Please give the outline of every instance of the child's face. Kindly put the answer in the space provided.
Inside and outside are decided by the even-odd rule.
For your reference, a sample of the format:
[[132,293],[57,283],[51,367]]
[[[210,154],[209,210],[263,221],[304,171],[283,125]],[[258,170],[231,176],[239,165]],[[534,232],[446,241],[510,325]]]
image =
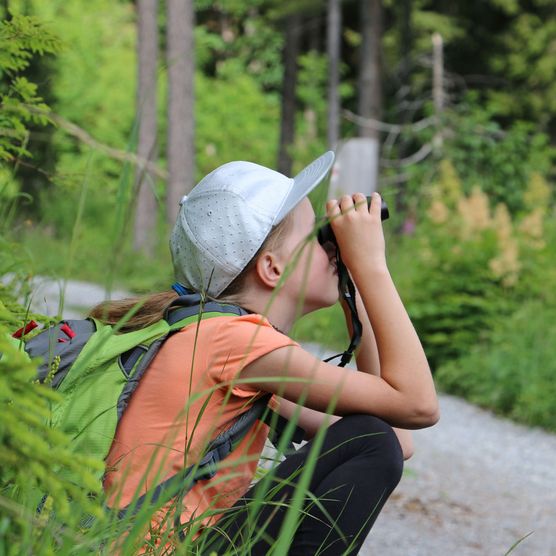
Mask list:
[[314,236],[309,242],[308,237],[315,229],[315,214],[309,200],[305,198],[292,212],[290,226],[281,246],[280,252],[287,264],[294,265],[288,278],[283,286],[284,290],[294,298],[303,300],[303,314],[334,304],[338,299],[338,280],[334,257],[326,252]]

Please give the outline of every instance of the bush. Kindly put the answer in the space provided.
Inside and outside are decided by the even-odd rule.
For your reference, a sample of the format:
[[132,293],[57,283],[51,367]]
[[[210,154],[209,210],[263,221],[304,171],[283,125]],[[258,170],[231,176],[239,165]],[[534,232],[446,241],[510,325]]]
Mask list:
[[[77,531],[62,527],[60,521],[68,525],[79,521],[84,513],[100,518],[104,517],[101,505],[91,500],[88,495],[100,486],[90,469],[102,470],[104,463],[73,452],[69,437],[49,425],[51,404],[60,398],[59,394],[47,387],[34,381],[36,374],[36,362],[30,361],[11,334],[29,319],[24,308],[16,303],[5,288],[0,287],[0,438],[2,448],[0,456],[0,550],[6,554],[53,554],[52,544],[57,542],[60,547],[73,545]],[[80,484],[74,484],[56,472],[62,468],[68,469],[80,478]],[[35,514],[36,509],[43,495],[47,495],[42,515]],[[38,315],[32,316],[41,321]]]
[[487,195],[477,187],[465,195],[461,183],[450,162],[444,160],[440,166],[440,178],[431,188],[423,215],[414,235],[405,237],[393,253],[393,271],[415,326],[423,342],[433,368],[464,355],[478,342],[485,341],[499,320],[508,318],[524,299],[539,298],[549,300],[556,284],[555,272],[556,258],[549,248],[554,238],[554,225],[550,206],[551,192],[547,183],[538,174],[533,176],[525,193],[521,212],[512,219],[506,206],[500,203],[493,208]]
[[488,342],[471,349],[468,354],[456,361],[452,361],[440,367],[437,373],[438,384],[444,389],[454,394],[464,396],[472,402],[527,424],[540,426],[556,431],[556,335],[556,306],[548,307],[541,301],[532,301],[519,308],[508,320],[502,320],[491,334]]

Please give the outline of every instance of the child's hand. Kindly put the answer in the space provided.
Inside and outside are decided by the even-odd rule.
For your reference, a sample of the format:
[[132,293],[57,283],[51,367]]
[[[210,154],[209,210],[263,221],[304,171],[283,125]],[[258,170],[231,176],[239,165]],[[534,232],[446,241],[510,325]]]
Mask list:
[[357,193],[350,196],[344,196],[339,200],[330,200],[327,204],[327,213],[339,247],[342,259],[348,268],[352,270],[359,264],[371,264],[374,269],[386,269],[385,246],[381,217],[381,199],[378,193],[373,193],[370,207],[368,207],[366,197],[361,193]]

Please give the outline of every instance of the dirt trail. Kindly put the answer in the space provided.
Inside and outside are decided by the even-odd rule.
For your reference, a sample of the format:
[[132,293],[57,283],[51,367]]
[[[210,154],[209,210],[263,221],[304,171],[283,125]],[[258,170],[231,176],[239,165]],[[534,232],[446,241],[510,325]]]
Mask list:
[[404,477],[379,517],[359,556],[502,556],[521,538],[530,533],[511,553],[516,556],[556,556],[556,436],[534,429],[529,429],[498,418],[459,399],[441,395],[441,420],[434,428],[415,432],[415,455],[407,462]]

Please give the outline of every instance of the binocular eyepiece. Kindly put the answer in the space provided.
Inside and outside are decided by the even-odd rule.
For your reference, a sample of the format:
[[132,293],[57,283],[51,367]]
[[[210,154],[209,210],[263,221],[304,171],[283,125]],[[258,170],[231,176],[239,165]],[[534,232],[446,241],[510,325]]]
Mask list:
[[[320,244],[324,246],[325,244],[330,242],[338,248],[337,242],[333,231],[329,222],[319,229],[317,235],[317,239]],[[389,211],[386,202],[382,199],[381,206],[381,220],[383,221],[389,218]],[[367,196],[367,203],[369,207],[371,203],[371,197]]]

